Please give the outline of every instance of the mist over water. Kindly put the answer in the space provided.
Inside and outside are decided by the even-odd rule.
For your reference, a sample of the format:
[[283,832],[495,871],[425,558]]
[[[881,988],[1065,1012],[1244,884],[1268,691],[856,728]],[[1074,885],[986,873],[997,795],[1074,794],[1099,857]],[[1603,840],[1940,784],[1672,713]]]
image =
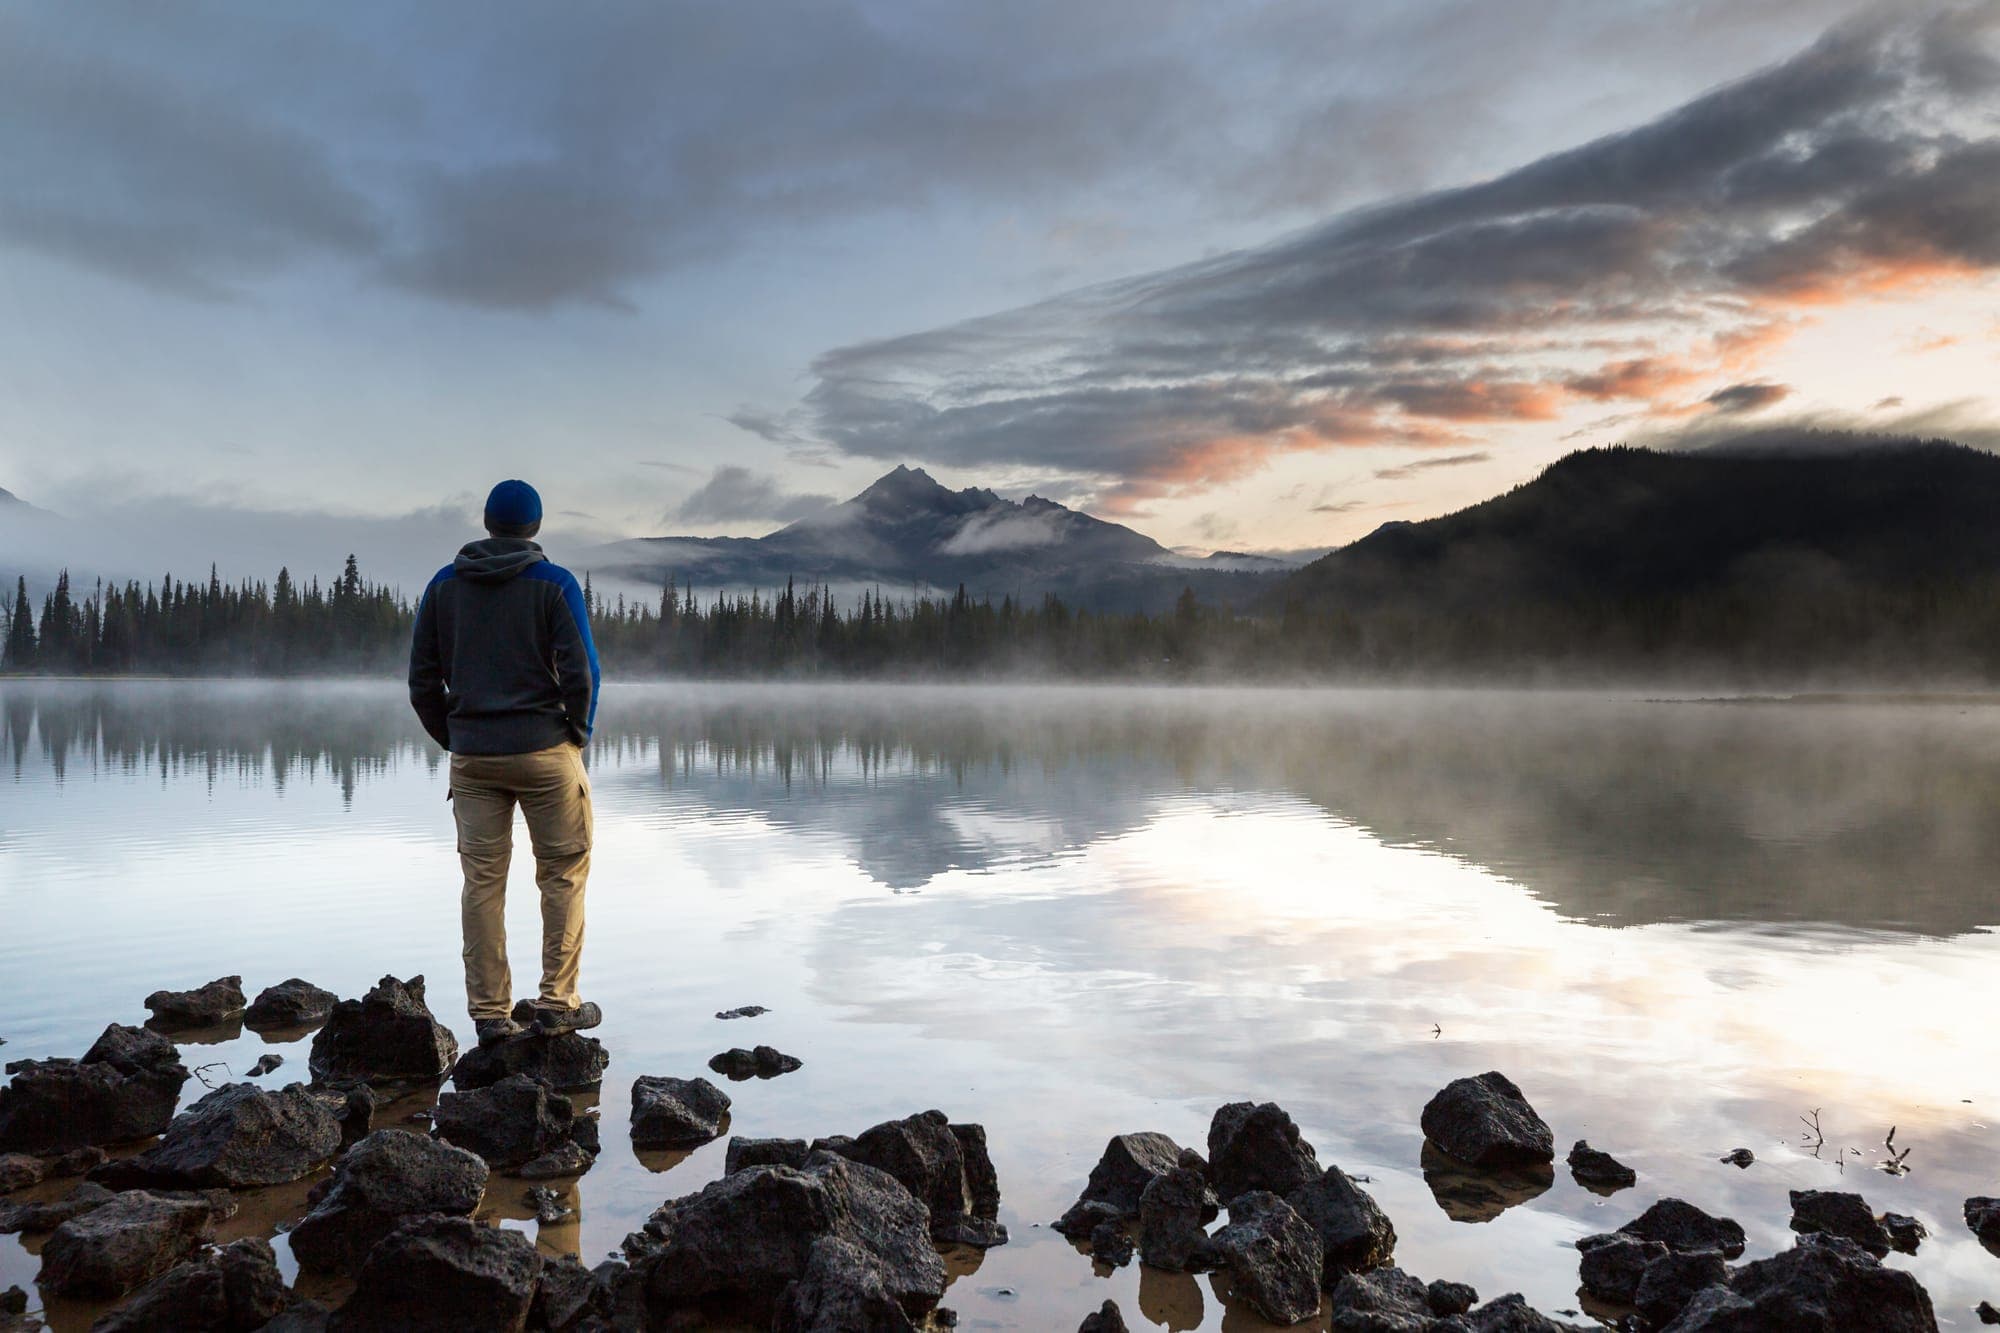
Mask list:
[[[988,1126],[1012,1241],[957,1278],[945,1300],[974,1328],[1066,1328],[1113,1295],[1137,1326],[1257,1328],[1202,1279],[1124,1269],[1106,1277],[1050,1230],[1112,1133],[1155,1128],[1200,1147],[1214,1106],[1243,1097],[1281,1102],[1328,1162],[1370,1177],[1408,1270],[1575,1310],[1575,1237],[1618,1226],[1665,1193],[1739,1219],[1754,1258],[1789,1245],[1787,1189],[1843,1188],[1926,1221],[1933,1236],[1912,1260],[1944,1318],[1967,1323],[1994,1264],[1958,1220],[1963,1197],[1993,1191],[1991,1112],[2000,1090],[1984,1033],[1996,948],[2000,711],[1970,703],[1695,704],[1599,694],[651,686],[607,689],[590,758],[599,817],[583,990],[606,1007],[605,1153],[577,1189],[582,1221],[541,1236],[593,1263],[659,1204],[720,1174],[721,1141],[673,1164],[636,1158],[625,1135],[627,1088],[637,1074],[695,1075],[717,1050],[766,1041],[806,1061],[795,1075],[730,1086],[738,1135],[842,1134],[932,1106]],[[433,1009],[469,1043],[458,965],[457,870],[440,758],[388,685],[73,684],[0,682],[0,916],[14,945],[0,980],[6,1059],[78,1054],[108,1021],[139,1021],[145,993],[240,972],[250,992],[294,974],[354,996],[385,973],[427,975]],[[1425,1182],[1417,1112],[1448,1079],[1494,1067],[1513,1076],[1556,1130],[1559,1155],[1582,1137],[1638,1168],[1639,1186],[1607,1200],[1556,1178],[1495,1216]],[[530,993],[536,917],[524,836],[509,895],[518,993]],[[241,1072],[267,1046],[247,1032],[184,1053]],[[32,1281],[37,1261],[13,1238],[0,1238],[0,1284]],[[1820,1107],[1828,1135],[1818,1159],[1801,1148],[1797,1116]],[[1911,1173],[1875,1171],[1890,1124]],[[748,1023],[716,1023],[714,1011],[755,1002],[773,1013]],[[488,1204],[517,1219],[519,1188],[496,1179]],[[304,1040],[270,1081],[306,1076]],[[1745,1173],[1714,1160],[1738,1145],[1759,1157]]]

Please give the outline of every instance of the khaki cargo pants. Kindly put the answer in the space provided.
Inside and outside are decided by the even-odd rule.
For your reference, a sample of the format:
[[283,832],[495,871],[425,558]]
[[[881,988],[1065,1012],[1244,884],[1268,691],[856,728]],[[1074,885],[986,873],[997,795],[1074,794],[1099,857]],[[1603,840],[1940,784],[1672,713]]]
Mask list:
[[505,888],[511,858],[513,808],[521,806],[535,857],[543,926],[542,970],[538,1006],[570,1010],[578,1005],[577,983],[585,920],[584,899],[594,827],[589,782],[580,747],[563,744],[541,751],[515,755],[451,755],[450,782],[464,882],[462,900],[463,955],[469,1010],[475,1020],[509,1016],[513,1001],[504,916]]

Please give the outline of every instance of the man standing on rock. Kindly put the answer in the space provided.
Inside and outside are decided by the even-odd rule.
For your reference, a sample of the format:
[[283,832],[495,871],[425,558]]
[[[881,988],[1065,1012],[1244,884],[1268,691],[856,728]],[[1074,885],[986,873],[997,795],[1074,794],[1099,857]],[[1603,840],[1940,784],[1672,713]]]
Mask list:
[[551,1035],[598,1026],[600,1006],[578,998],[577,987],[593,824],[589,782],[581,751],[591,735],[600,676],[583,594],[571,573],[549,561],[535,540],[543,516],[540,496],[526,482],[508,479],[493,488],[483,510],[488,539],[469,543],[432,579],[419,603],[408,678],[412,704],[428,733],[450,753],[450,787],[463,872],[462,928],[468,1004],[482,1046],[525,1031],[511,1016],[512,985],[505,938],[504,903],[515,805],[523,811],[535,855],[543,924],[542,974],[534,1021],[537,1031]]

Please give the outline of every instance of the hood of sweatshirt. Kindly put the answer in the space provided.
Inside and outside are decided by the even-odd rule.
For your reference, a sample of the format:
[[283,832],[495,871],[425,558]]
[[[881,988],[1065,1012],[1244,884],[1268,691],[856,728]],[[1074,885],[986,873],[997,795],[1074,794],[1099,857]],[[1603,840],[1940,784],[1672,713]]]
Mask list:
[[452,564],[458,578],[477,583],[495,584],[509,581],[534,564],[545,562],[547,558],[538,544],[525,538],[488,538],[465,544]]

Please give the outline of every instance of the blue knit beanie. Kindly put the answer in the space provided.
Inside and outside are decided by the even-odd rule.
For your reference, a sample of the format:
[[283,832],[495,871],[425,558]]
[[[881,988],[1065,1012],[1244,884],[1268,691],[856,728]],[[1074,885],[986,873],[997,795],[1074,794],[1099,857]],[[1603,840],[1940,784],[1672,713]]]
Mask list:
[[489,494],[484,508],[484,523],[489,530],[533,528],[540,523],[543,513],[541,500],[534,488],[524,481],[511,478],[496,485]]

